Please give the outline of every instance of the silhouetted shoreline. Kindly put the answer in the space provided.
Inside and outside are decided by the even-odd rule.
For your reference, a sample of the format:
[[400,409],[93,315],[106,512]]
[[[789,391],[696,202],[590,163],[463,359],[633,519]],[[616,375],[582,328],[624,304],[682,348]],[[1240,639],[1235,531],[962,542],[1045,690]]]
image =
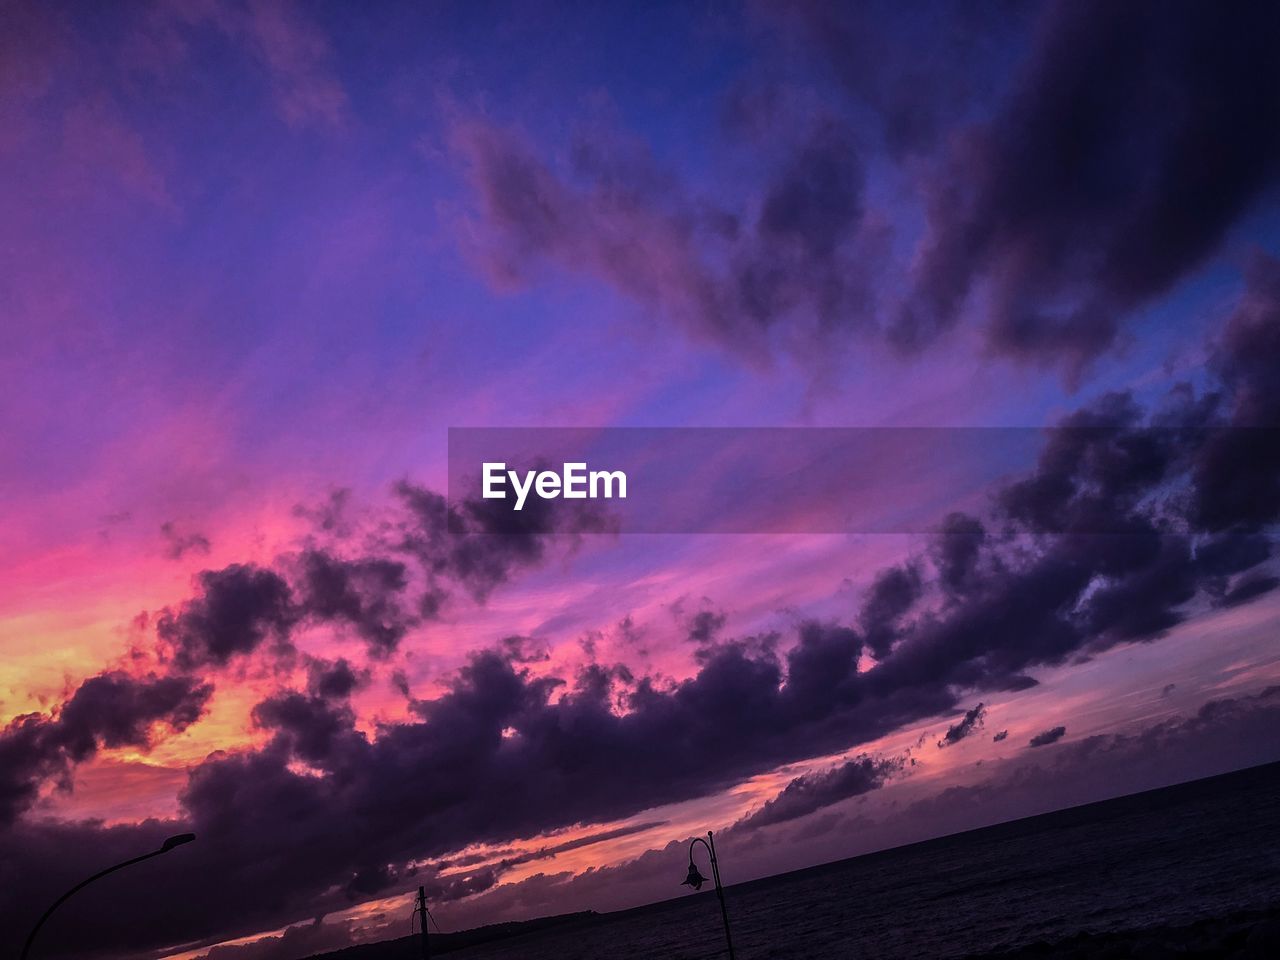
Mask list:
[[[969,960],[1030,960],[1040,958],[1258,957],[1280,955],[1280,762],[990,826],[729,886],[730,909],[743,932],[742,957],[954,957]],[[663,935],[696,945],[681,956],[714,956],[715,917],[706,897],[687,896],[608,913],[585,912],[496,925],[432,937],[433,954],[466,950],[469,958],[592,957],[590,943],[616,944],[615,957],[674,957]],[[320,955],[310,960],[388,960],[418,956],[416,942],[406,937]],[[867,895],[882,894],[883,905]]]
[[1059,960],[1130,960],[1157,960],[1161,958],[1237,958],[1241,960],[1268,960],[1280,955],[1280,903],[1275,909],[1263,911],[1247,911],[1221,918],[1212,918],[1181,926],[1143,928],[1106,934],[1083,934],[1054,942],[1039,942],[1005,951],[972,955],[964,960],[1039,960],[1044,957]]
[[[430,940],[432,955],[447,953],[478,945],[540,932],[573,924],[583,924],[607,916],[594,911],[582,911],[569,914],[498,923],[462,931],[441,933],[432,931]],[[419,935],[414,935],[357,945],[314,956],[308,960],[380,960],[393,957],[418,957]]]

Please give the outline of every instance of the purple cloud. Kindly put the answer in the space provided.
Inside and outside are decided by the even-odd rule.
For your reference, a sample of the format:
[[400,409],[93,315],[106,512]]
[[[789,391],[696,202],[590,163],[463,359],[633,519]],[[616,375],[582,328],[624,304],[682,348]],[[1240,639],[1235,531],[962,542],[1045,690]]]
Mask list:
[[1058,726],[1042,732],[1032,737],[1027,744],[1031,747],[1037,747],[1054,744],[1062,738],[1066,732],[1065,726]]

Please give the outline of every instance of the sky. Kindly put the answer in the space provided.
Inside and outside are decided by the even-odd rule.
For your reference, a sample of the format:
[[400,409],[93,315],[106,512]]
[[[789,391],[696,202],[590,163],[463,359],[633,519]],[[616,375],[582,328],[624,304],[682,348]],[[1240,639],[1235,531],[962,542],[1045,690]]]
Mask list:
[[[715,829],[726,883],[1280,758],[1280,577],[1273,554],[1280,506],[1280,125],[1280,22],[1274,5],[1054,3],[355,4],[201,0],[114,5],[3,0],[0,25],[0,944],[11,947],[48,902],[87,873],[191,830],[198,842],[119,875],[40,935],[47,956],[282,960],[406,932],[413,891],[422,883],[445,930],[582,909],[612,910],[678,895],[689,836]],[[536,509],[520,535],[495,531],[481,503],[447,495],[450,427],[747,428],[1020,428],[1021,446],[957,439],[953,466],[899,470],[840,532],[634,533],[556,506]],[[664,495],[675,503],[715,470],[695,458]]]

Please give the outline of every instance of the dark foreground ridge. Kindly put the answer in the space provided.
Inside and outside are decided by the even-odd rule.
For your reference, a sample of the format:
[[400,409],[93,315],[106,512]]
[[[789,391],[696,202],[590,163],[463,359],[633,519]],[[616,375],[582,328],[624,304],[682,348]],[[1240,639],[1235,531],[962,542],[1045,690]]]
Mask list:
[[1273,960],[1280,955],[1280,908],[1267,911],[1247,911],[1222,918],[1215,918],[1175,927],[1162,926],[1107,934],[1081,934],[1056,942],[1039,942],[1007,951],[972,955],[968,960],[1107,960],[1213,960]]
[[[1075,807],[734,885],[727,892],[739,957],[801,960],[964,958],[972,960],[1032,960],[1036,958],[1256,958],[1280,956],[1280,762]],[[459,960],[663,960],[718,956],[721,949],[712,903],[704,893],[611,913],[584,912],[431,937],[433,955],[459,951]],[[408,937],[344,949],[311,960],[406,960],[418,956],[416,941]]]
[[[529,920],[498,923],[459,932],[443,933],[432,931],[430,939],[432,955],[454,952],[465,948],[572,925],[581,925],[597,919],[602,916],[593,910],[538,918]],[[315,956],[309,960],[399,960],[419,956],[419,935],[415,935],[358,945]]]

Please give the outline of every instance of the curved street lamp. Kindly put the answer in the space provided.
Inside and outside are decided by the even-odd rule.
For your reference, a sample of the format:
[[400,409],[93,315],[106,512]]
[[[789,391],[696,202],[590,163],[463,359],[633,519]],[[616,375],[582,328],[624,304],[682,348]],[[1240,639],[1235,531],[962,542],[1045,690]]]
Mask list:
[[70,889],[55,901],[39,919],[28,936],[20,954],[19,960],[27,960],[28,954],[38,932],[56,909],[82,889],[97,880],[125,867],[144,861],[168,852],[176,847],[195,840],[195,834],[186,833],[167,838],[159,849],[114,865],[91,876]]
[[708,851],[712,873],[723,921],[729,960],[735,959],[724,895],[719,873],[712,832],[708,831],[706,838],[696,837],[691,840],[689,846],[689,864],[688,875],[681,885],[687,885],[698,891],[707,878],[701,875],[696,866],[693,855],[695,845],[701,843]]

